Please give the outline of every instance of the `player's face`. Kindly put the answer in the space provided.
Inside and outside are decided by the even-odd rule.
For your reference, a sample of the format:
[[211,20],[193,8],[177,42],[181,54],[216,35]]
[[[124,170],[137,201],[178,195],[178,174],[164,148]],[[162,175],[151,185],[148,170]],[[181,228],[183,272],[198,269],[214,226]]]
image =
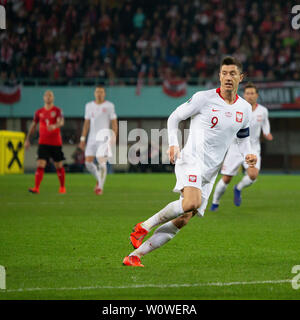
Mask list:
[[243,77],[242,73],[240,71],[236,65],[223,65],[221,68],[219,75],[221,86],[223,90],[228,91],[237,91],[239,83],[242,81]]
[[96,88],[94,93],[95,97],[96,100],[99,101],[103,101],[105,98],[105,89],[103,88]]
[[249,88],[245,89],[244,93],[244,97],[247,102],[251,104],[251,105],[256,104],[258,97],[258,93],[257,93],[255,88]]
[[44,94],[44,98],[43,96],[45,104],[52,104],[54,101],[54,95],[52,91],[46,91]]

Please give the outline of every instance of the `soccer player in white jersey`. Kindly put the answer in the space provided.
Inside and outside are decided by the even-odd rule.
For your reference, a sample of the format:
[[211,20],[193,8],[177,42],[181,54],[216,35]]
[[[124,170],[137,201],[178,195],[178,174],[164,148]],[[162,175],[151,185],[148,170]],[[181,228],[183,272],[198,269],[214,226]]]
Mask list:
[[268,112],[267,108],[257,103],[258,95],[258,89],[254,84],[249,82],[244,89],[244,98],[252,105],[252,119],[250,125],[250,140],[252,151],[257,157],[257,162],[255,167],[249,167],[247,163],[244,160],[238,149],[236,138],[229,148],[224,160],[221,171],[222,177],[217,184],[214,192],[212,205],[210,211],[214,211],[218,210],[220,200],[232,178],[234,176],[238,173],[238,169],[242,164],[245,169],[246,173],[242,180],[234,187],[234,203],[237,207],[241,205],[241,193],[242,189],[251,185],[255,182],[260,170],[261,162],[261,157],[260,153],[261,149],[260,142],[260,135],[262,130],[265,139],[269,140],[273,140],[273,136],[270,132],[270,125],[268,117]]
[[[96,178],[97,182],[94,191],[96,195],[102,195],[107,171],[107,161],[111,154],[111,145],[115,143],[118,130],[117,116],[116,116],[114,104],[109,101],[105,100],[105,94],[106,96],[105,88],[100,85],[96,87],[94,92],[95,100],[87,103],[85,107],[85,118],[79,146],[83,151],[85,147],[85,165],[88,171]],[[102,131],[106,135],[111,126],[113,133],[108,141],[98,141],[97,136]],[[87,135],[89,132],[87,145],[85,146]],[[98,167],[94,162],[95,157],[97,159]]]
[[[186,103],[179,106],[170,116],[168,120],[169,156],[171,163],[175,163],[176,185],[173,191],[181,193],[180,199],[170,203],[164,208],[145,221],[137,224],[130,236],[131,242],[135,249],[131,254],[123,259],[123,265],[143,267],[140,258],[150,252],[160,247],[174,237],[183,226],[196,214],[203,216],[215,180],[224,158],[226,152],[235,137],[238,137],[238,143],[239,149],[249,166],[254,166],[256,162],[256,156],[252,154],[250,147],[249,128],[251,117],[251,105],[237,94],[238,86],[243,78],[241,62],[232,57],[225,57],[221,63],[219,75],[221,86],[217,89],[196,92]],[[180,152],[177,135],[179,122],[191,118],[189,136],[186,145]],[[162,224],[146,242],[142,243],[149,231]]]

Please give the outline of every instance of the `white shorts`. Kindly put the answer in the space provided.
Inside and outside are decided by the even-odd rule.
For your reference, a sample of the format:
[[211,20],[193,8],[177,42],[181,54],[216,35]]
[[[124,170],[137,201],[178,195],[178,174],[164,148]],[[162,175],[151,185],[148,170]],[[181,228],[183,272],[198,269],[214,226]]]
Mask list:
[[[221,175],[235,176],[238,172],[240,166],[243,165],[244,169],[247,170],[249,166],[248,165],[245,161],[236,144],[232,144],[228,150],[228,151],[225,157],[221,171]],[[260,170],[261,164],[261,157],[259,152],[253,152],[257,157],[257,162],[255,166],[258,170]]]
[[89,142],[88,140],[85,151],[85,156],[93,156],[98,158],[101,157],[106,157],[108,158],[112,156],[112,152],[111,147],[109,142],[101,142],[93,141]]
[[200,169],[186,163],[178,159],[175,165],[176,184],[173,190],[175,192],[181,193],[182,196],[182,191],[184,187],[193,187],[197,188],[201,190],[201,197],[202,195],[201,205],[198,209],[197,215],[201,217],[203,216],[208,202],[209,197],[213,188],[214,183],[216,178],[216,176],[209,182],[204,179],[200,170]]

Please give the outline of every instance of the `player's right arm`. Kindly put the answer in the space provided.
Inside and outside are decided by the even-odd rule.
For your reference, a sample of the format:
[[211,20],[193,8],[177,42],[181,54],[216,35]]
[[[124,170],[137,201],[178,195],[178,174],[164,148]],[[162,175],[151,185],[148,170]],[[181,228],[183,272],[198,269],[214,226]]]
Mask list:
[[83,150],[85,149],[86,141],[87,136],[90,128],[90,120],[91,118],[89,104],[88,102],[85,107],[85,111],[84,122],[80,139],[79,147],[82,151]]
[[30,146],[30,139],[31,135],[35,132],[37,125],[37,123],[33,121],[32,122],[29,129],[28,133],[26,137],[24,145],[27,150]]
[[200,112],[201,108],[204,104],[204,96],[202,92],[197,92],[199,93],[194,94],[192,98],[178,107],[176,109],[170,116],[167,123],[168,131],[169,150],[168,151],[170,163],[174,164],[176,160],[180,155],[180,152],[177,134],[178,132],[178,126],[180,121],[185,120]]
[[263,134],[266,140],[272,141],[273,139],[273,137],[270,131],[270,124],[269,120],[268,111],[269,110],[265,109],[265,116],[262,124],[262,128]]
[[90,126],[90,121],[89,119],[85,119],[84,122],[82,131],[80,139],[79,148],[83,150],[85,149],[86,139]]
[[37,124],[39,121],[39,110],[35,112],[33,121],[32,122],[30,126],[25,140],[24,146],[27,150],[30,146],[30,139],[31,135],[35,132],[37,125]]

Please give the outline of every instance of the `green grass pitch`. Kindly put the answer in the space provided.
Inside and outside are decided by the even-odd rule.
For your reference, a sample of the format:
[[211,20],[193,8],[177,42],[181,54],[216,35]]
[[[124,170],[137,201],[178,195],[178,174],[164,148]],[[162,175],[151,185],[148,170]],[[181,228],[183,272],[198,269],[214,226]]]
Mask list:
[[58,194],[58,180],[56,174],[46,174],[42,183],[40,195],[34,195],[27,192],[28,187],[33,186],[34,175],[0,176],[0,264],[6,268],[6,290],[0,290],[0,299],[198,299],[300,299],[300,290],[293,289],[290,282],[281,280],[290,280],[296,275],[291,272],[293,265],[300,265],[300,176],[276,175],[261,175],[253,186],[243,191],[243,202],[240,208],[234,207],[232,187],[241,176],[235,178],[223,198],[218,212],[213,213],[207,210],[203,219],[195,217],[170,243],[142,258],[145,268],[122,267],[122,259],[132,251],[128,238],[133,226],[147,218],[178,197],[172,190],[176,177],[172,174],[116,174],[108,176],[104,194],[99,197],[93,194],[94,183],[93,177],[87,174],[66,174],[67,195]]

